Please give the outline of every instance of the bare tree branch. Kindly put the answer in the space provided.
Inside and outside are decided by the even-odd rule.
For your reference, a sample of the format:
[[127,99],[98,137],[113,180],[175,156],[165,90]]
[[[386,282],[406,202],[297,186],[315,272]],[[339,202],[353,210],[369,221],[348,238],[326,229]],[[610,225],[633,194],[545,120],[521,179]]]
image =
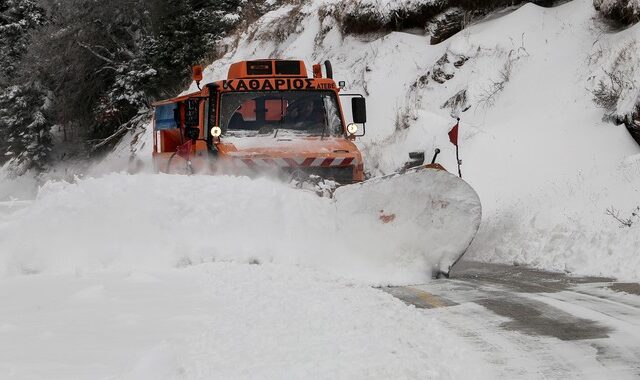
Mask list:
[[103,67],[95,71],[96,74],[100,73],[105,70],[110,70],[115,72],[118,70],[115,67],[111,66],[103,66]]
[[614,208],[611,207],[606,210],[606,215],[610,216],[620,223],[621,228],[627,227],[631,227],[634,222],[634,218],[637,217],[640,211],[640,207],[638,207],[632,212],[630,217],[626,218],[620,217],[620,212]]
[[95,51],[92,47],[83,43],[79,41],[76,41],[78,45],[86,49],[95,56],[100,59],[108,63],[112,64],[116,64],[116,62]]
[[126,133],[128,131],[136,127],[138,122],[139,122],[143,119],[149,115],[142,114],[135,117],[119,127],[113,134],[106,138],[101,140],[93,140],[99,142],[91,147],[91,151],[94,151],[102,147],[115,140]]

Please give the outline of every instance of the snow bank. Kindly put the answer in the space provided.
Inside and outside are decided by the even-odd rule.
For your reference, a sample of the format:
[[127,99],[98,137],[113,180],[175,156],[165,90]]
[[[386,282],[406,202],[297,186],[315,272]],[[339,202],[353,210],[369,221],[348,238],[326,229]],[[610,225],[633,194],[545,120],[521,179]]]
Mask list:
[[[400,284],[421,283],[429,280],[434,266],[451,264],[469,243],[479,223],[479,213],[471,213],[468,227],[458,218],[447,217],[453,213],[465,216],[478,205],[477,197],[471,189],[445,191],[453,185],[449,173],[437,173],[426,179],[416,174],[403,178],[412,184],[411,194],[420,195],[421,201],[414,204],[410,199],[394,200],[394,188],[376,188],[376,196],[389,199],[387,212],[398,216],[393,222],[384,225],[380,220],[379,209],[367,210],[364,205],[371,205],[371,190],[339,191],[334,201],[267,178],[252,180],[246,177],[145,175],[110,174],[99,179],[89,178],[74,183],[48,182],[40,191],[33,205],[11,215],[0,229],[0,274],[62,273],[164,269],[212,261],[229,261],[249,263],[268,262],[315,267],[355,280],[371,284]],[[439,182],[437,196],[428,196],[428,182]],[[454,233],[458,239],[447,244],[433,244]],[[433,202],[443,206],[430,213]],[[424,224],[436,225],[430,230],[424,230]],[[456,221],[451,226],[439,220]]]
[[[492,30],[499,29],[505,31],[499,40],[504,50],[517,53],[522,47],[526,53],[515,60],[509,69],[509,76],[497,98],[487,107],[479,102],[484,94],[476,92],[475,104],[481,106],[473,113],[462,117],[472,125],[463,145],[467,179],[478,191],[489,216],[487,223],[472,248],[469,256],[477,259],[528,264],[547,269],[568,271],[573,273],[606,275],[631,280],[640,280],[640,263],[638,259],[640,236],[638,228],[619,228],[619,223],[607,214],[607,209],[615,209],[628,216],[640,203],[640,172],[636,158],[640,150],[623,126],[617,127],[602,121],[603,111],[594,105],[592,93],[586,89],[593,72],[601,72],[601,67],[589,60],[597,36],[593,29],[593,10],[588,2],[575,1],[550,10],[528,5],[508,16],[470,29],[470,38],[451,42],[454,50],[461,51],[465,46],[495,46]],[[479,69],[471,62],[466,63],[454,79],[463,81]],[[553,23],[552,19],[565,19],[568,23]],[[474,92],[470,91],[470,104],[474,104]]]
[[590,59],[598,69],[590,80],[590,90],[594,97],[594,101],[601,107],[605,109],[608,117],[614,120],[625,121],[629,124],[633,122],[633,117],[640,118],[640,53],[640,23],[628,29],[612,35],[603,34],[594,44]]

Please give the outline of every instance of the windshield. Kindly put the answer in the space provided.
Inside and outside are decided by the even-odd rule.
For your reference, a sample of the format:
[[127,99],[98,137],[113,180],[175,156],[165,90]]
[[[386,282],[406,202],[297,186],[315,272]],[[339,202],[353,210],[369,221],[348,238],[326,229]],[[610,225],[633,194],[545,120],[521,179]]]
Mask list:
[[247,136],[272,133],[287,132],[305,135],[332,136],[338,136],[344,134],[335,94],[331,91],[272,91],[270,92],[248,92],[226,93],[222,94],[220,110],[220,125],[224,134],[234,136]]

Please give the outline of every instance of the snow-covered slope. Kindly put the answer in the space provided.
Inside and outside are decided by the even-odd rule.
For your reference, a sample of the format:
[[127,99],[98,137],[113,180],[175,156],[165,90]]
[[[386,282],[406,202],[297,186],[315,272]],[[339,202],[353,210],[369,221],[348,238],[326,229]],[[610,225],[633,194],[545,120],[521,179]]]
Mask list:
[[[444,151],[440,159],[447,168],[455,171],[455,155],[446,133],[456,121],[451,116],[461,116],[461,157],[463,161],[463,175],[479,192],[485,211],[484,226],[468,256],[475,259],[532,264],[549,269],[618,276],[629,279],[640,278],[638,247],[640,242],[640,220],[630,228],[623,228],[606,210],[627,218],[640,203],[640,150],[623,126],[615,126],[602,121],[605,111],[596,107],[591,90],[615,53],[640,37],[640,24],[620,32],[608,32],[598,19],[590,0],[576,0],[554,8],[543,8],[529,4],[512,12],[471,26],[440,45],[429,46],[429,37],[400,32],[356,37],[342,35],[338,23],[331,15],[341,2],[309,2],[300,7],[287,6],[268,14],[235,40],[229,53],[205,70],[208,80],[223,78],[230,63],[241,59],[269,57],[305,59],[308,63],[332,59],[336,79],[347,81],[349,92],[359,91],[367,95],[370,113],[367,136],[359,142],[365,152],[369,171],[374,175],[392,172],[402,165],[409,151],[424,150],[429,155],[437,146]],[[627,107],[640,83],[632,75],[630,87],[621,98]],[[294,18],[298,20],[286,35],[269,32],[283,29]],[[633,63],[640,58],[637,50],[626,50]]]

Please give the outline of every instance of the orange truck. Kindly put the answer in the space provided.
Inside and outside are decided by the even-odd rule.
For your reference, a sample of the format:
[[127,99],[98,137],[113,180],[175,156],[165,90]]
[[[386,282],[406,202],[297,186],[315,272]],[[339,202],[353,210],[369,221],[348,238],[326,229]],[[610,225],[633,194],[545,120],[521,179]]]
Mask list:
[[[198,85],[199,91],[154,103],[153,133],[154,139],[153,161],[156,172],[171,173],[256,173],[270,170],[291,177],[314,175],[343,184],[364,181],[364,172],[362,154],[354,143],[355,138],[365,134],[366,106],[364,97],[358,94],[340,94],[344,84],[336,85],[329,60],[324,63],[324,77],[322,64],[313,64],[312,77],[308,76],[305,62],[297,60],[268,60],[240,61],[231,65],[226,79],[206,84],[201,89],[202,67],[194,67],[194,79]],[[351,99],[350,121],[346,120],[340,98]]]

